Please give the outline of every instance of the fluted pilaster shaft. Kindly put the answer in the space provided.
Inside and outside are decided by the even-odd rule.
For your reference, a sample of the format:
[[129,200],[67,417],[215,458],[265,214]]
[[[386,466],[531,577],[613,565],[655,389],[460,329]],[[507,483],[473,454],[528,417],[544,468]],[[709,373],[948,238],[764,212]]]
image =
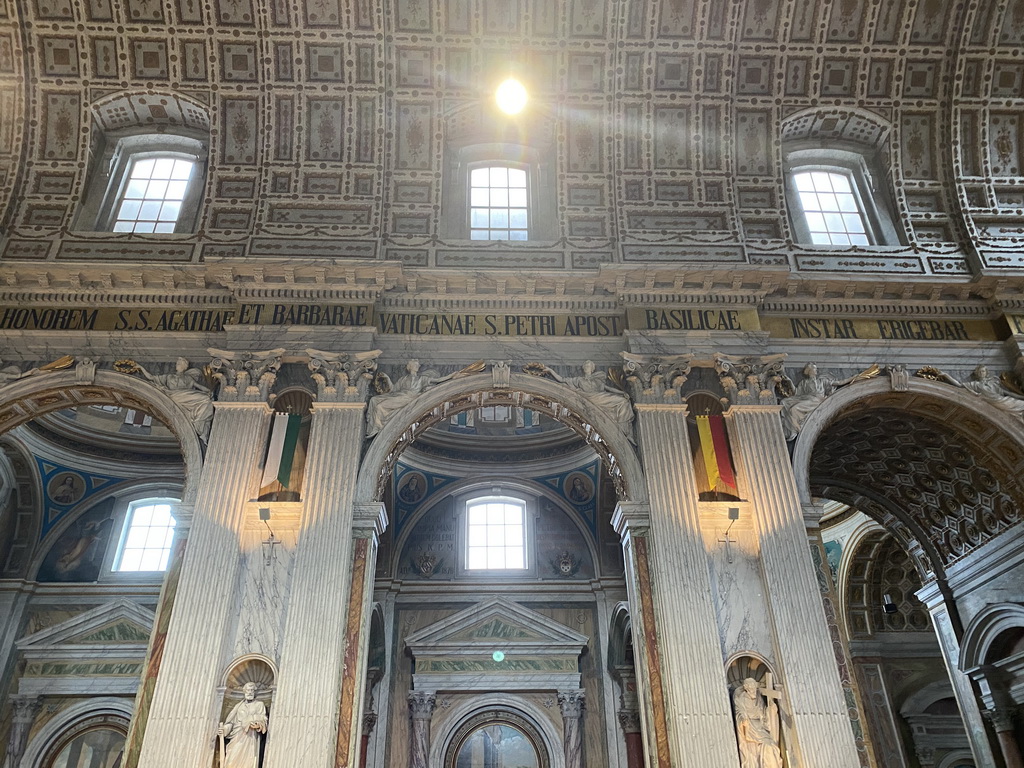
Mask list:
[[778,406],[733,406],[727,415],[734,454],[748,485],[760,544],[760,554],[781,666],[782,680],[791,711],[793,732],[799,757],[799,765],[858,768],[859,762],[811,557],[798,493],[782,430]]
[[410,740],[409,768],[428,768],[428,760],[430,745],[430,726],[432,714],[436,704],[436,696],[432,693],[417,691],[412,691],[408,695],[411,721]]
[[581,724],[584,704],[584,690],[560,691],[557,696],[563,720],[563,740],[565,763],[565,768],[583,768]]
[[738,756],[707,560],[698,514],[698,493],[686,426],[686,406],[673,404],[637,404],[640,441],[650,497],[650,561],[654,622],[659,642],[671,765],[707,768],[737,768]]
[[363,402],[316,404],[313,410],[303,492],[304,500],[277,684],[265,758],[265,768],[327,768],[334,765],[340,689],[346,641],[345,629],[353,566],[353,496],[363,436]]
[[151,653],[150,666],[158,675],[138,765],[142,768],[165,768],[171,755],[177,768],[208,768],[213,750],[213,734],[218,718],[219,698],[217,694],[235,615],[235,590],[241,559],[239,555],[245,505],[251,494],[258,458],[265,444],[270,411],[266,403],[232,402],[217,404],[212,433],[198,489],[188,547],[184,557],[173,611],[162,652],[158,648]]

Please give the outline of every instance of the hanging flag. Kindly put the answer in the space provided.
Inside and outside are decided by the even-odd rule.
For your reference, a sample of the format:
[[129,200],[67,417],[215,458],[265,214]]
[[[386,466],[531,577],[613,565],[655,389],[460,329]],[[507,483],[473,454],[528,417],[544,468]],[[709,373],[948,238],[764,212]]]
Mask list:
[[301,416],[297,415],[278,413],[274,417],[263,476],[261,482],[261,488],[267,486],[276,481],[280,483],[282,487],[288,488],[298,440],[301,422]]
[[701,450],[709,485],[712,490],[717,490],[720,486],[732,493],[736,493],[736,482],[727,444],[724,423],[721,416],[696,416]]

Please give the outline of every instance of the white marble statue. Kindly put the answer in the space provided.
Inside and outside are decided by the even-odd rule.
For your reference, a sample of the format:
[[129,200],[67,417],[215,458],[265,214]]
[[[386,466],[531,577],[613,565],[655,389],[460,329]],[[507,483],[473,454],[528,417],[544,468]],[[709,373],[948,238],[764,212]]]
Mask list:
[[795,388],[795,394],[781,400],[781,415],[784,433],[787,440],[795,439],[807,417],[830,395],[840,386],[850,383],[855,377],[840,380],[827,374],[819,374],[816,363],[808,363],[803,370],[804,377]]
[[225,721],[217,728],[217,736],[228,741],[222,750],[223,759],[220,768],[259,768],[260,735],[267,732],[268,719],[265,705],[255,698],[257,687],[255,682],[247,682],[242,689],[244,699],[233,708]]
[[442,376],[433,368],[421,372],[419,360],[413,359],[408,362],[406,368],[407,373],[394,382],[383,371],[378,375],[390,389],[370,398],[367,410],[367,438],[376,435],[396,412],[416,398],[427,388],[455,377],[456,373]]
[[545,365],[543,372],[558,381],[576,389],[588,400],[613,420],[625,434],[630,434],[634,413],[630,399],[624,392],[609,385],[606,372],[597,372],[595,363],[588,360],[583,364],[583,375],[563,377]]
[[190,368],[188,360],[180,356],[176,362],[174,374],[152,374],[141,365],[137,365],[139,371],[145,378],[153,383],[186,412],[191,420],[194,428],[202,441],[207,443],[214,414],[211,390],[200,382],[202,375],[198,369]]
[[1024,399],[1008,390],[1003,386],[999,379],[991,375],[986,365],[978,365],[974,370],[970,379],[962,384],[963,387],[981,397],[994,406],[1017,416],[1024,416]]
[[741,761],[741,768],[782,768],[783,764],[778,738],[779,726],[777,707],[772,699],[766,704],[756,679],[747,677],[733,695],[737,737]]

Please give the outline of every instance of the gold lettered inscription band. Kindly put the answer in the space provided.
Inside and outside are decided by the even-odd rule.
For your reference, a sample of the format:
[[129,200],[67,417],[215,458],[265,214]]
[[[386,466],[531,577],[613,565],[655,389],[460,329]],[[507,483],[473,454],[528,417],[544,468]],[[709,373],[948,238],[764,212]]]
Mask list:
[[999,339],[1000,335],[992,321],[981,319],[911,318],[870,318],[812,317],[761,316],[762,327],[774,338],[830,340],[867,339],[946,342],[953,341],[986,341]]
[[382,311],[378,314],[377,326],[380,333],[422,336],[471,336],[475,337],[530,336],[584,337],[588,338],[613,337],[621,335],[625,329],[625,318],[620,314],[515,314],[399,313]]

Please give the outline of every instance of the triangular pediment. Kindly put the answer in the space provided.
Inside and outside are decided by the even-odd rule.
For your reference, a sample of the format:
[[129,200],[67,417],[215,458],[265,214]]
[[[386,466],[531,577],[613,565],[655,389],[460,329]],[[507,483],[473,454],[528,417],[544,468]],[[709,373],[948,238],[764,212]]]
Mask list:
[[127,599],[118,599],[77,615],[61,623],[24,637],[17,642],[18,649],[24,652],[39,651],[55,652],[61,650],[73,651],[88,647],[94,648],[139,647],[145,648],[155,619],[155,613]]
[[421,650],[436,650],[442,648],[455,648],[470,650],[476,647],[490,649],[500,646],[504,648],[517,646],[543,648],[553,651],[581,653],[589,638],[558,622],[505,598],[492,598],[448,617],[409,636],[405,641],[414,654]]

